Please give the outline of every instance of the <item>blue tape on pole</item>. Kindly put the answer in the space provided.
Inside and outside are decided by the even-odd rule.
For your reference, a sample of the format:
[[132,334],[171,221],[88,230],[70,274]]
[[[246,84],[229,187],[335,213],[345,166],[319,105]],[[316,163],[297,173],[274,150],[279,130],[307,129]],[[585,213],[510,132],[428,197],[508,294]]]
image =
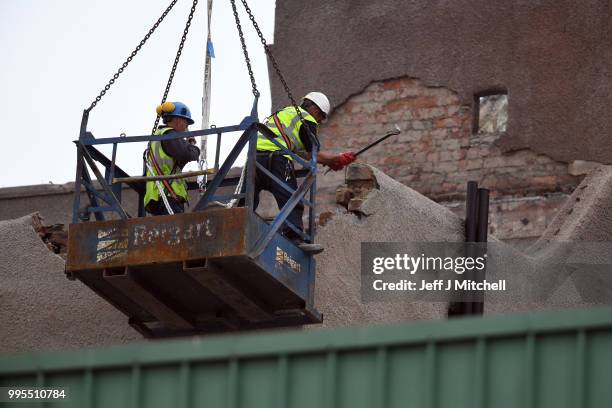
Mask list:
[[209,54],[211,58],[215,58],[215,56],[213,44],[211,40],[208,40],[207,43],[207,49]]

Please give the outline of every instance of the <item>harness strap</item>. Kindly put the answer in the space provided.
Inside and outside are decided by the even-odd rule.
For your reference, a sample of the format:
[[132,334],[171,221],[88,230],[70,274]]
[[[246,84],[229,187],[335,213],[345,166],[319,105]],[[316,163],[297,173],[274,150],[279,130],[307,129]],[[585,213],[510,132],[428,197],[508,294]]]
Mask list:
[[275,123],[277,128],[281,134],[289,150],[293,150],[293,145],[290,139],[287,135],[284,128],[281,123],[276,113],[273,114],[273,119]]
[[[160,176],[164,174],[162,172],[160,167],[155,159],[150,146],[149,147],[149,156],[155,170],[158,174],[156,175]],[[174,199],[178,198],[176,194],[168,181],[169,180],[162,180],[162,182],[167,190]],[[160,191],[160,195],[164,193]]]

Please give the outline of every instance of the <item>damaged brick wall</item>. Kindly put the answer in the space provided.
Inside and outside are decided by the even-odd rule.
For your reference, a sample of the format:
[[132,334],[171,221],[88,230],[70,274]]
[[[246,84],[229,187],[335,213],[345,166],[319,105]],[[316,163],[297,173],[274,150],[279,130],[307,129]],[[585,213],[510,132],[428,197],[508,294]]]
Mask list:
[[[273,52],[294,95],[300,96],[317,89],[330,96],[332,108],[337,108],[372,82],[409,76],[423,80],[426,84],[446,87],[457,92],[463,104],[470,104],[474,95],[502,88],[510,93],[508,133],[499,144],[504,151],[528,149],[565,162],[581,160],[612,164],[612,145],[609,132],[612,113],[612,95],[610,39],[612,35],[612,3],[608,0],[571,1],[567,0],[512,1],[500,0],[409,1],[401,0],[367,1],[350,0],[322,1],[285,0],[276,2]],[[288,99],[280,81],[274,79],[274,70],[269,66],[272,106],[277,109],[288,104]],[[308,18],[295,18],[307,14]]]
[[[472,108],[461,104],[458,95],[451,90],[440,87],[427,87],[420,80],[406,77],[369,84],[359,95],[354,95],[336,109],[321,131],[321,142],[324,149],[335,151],[356,150],[383,135],[397,123],[403,132],[364,154],[360,159],[379,168],[392,177],[436,201],[446,204],[461,216],[464,208],[459,203],[464,200],[467,180],[476,180],[482,187],[491,189],[491,232],[503,239],[535,237],[539,236],[567,195],[572,192],[582,178],[569,174],[567,163],[558,162],[527,149],[503,154],[497,143],[505,133],[486,133],[474,135],[472,131]],[[318,182],[320,213],[333,207],[336,200],[336,187],[341,183],[342,173],[321,178]]]

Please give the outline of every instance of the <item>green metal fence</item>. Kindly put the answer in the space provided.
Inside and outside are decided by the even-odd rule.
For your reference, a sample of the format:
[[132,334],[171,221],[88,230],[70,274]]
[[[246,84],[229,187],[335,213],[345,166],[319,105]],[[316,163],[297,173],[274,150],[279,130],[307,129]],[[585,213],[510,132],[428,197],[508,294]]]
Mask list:
[[[452,321],[424,322],[391,326],[214,337],[152,343],[79,351],[0,356],[0,386],[68,387],[69,401],[39,403],[30,406],[89,407],[232,407],[369,407],[446,407],[545,408],[612,407],[612,308],[598,308],[554,313],[459,319]],[[30,403],[13,403],[17,407],[25,407]]]

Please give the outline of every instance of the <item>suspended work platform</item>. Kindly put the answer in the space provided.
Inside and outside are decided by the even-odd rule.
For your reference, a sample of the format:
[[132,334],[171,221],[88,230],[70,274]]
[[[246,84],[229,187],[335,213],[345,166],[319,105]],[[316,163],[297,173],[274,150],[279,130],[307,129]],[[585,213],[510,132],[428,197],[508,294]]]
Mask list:
[[[79,280],[128,316],[130,324],[147,337],[157,337],[198,334],[320,323],[323,319],[314,307],[315,259],[281,234],[282,228],[292,228],[306,243],[314,240],[314,209],[316,166],[316,149],[312,151],[313,159],[306,161],[287,150],[303,167],[295,173],[304,180],[295,191],[283,181],[271,175],[272,181],[282,185],[292,193],[291,198],[274,219],[266,222],[253,209],[256,169],[261,167],[255,160],[257,135],[274,136],[268,128],[257,122],[255,109],[237,126],[171,134],[167,139],[217,133],[218,142],[225,133],[244,131],[220,167],[218,152],[215,161],[215,176],[205,184],[205,191],[190,213],[147,217],[141,204],[136,217],[129,215],[121,206],[121,185],[126,184],[137,192],[141,203],[145,192],[142,177],[129,177],[115,162],[118,144],[160,139],[160,136],[148,136],[96,139],[86,129],[87,115],[83,118],[82,132],[77,144],[77,174],[73,220],[69,232],[66,272],[69,278]],[[229,195],[219,195],[220,187],[238,185],[240,181],[227,176],[243,148],[248,151],[242,188]],[[309,207],[309,229],[303,233],[287,220],[287,216],[299,202]],[[99,144],[113,144],[113,156],[109,159],[93,147]],[[81,202],[81,187],[85,188],[89,201],[84,207]],[[212,205],[227,200],[233,201],[237,207]],[[101,189],[91,182],[90,170],[94,173]],[[199,188],[193,183],[187,183],[190,189]],[[98,164],[105,168],[103,177]]]
[[[314,307],[315,259],[284,236],[289,229],[305,244],[313,244],[315,233],[315,205],[318,139],[310,134],[312,149],[304,158],[282,145],[271,130],[259,122],[257,108],[259,94],[252,72],[234,0],[232,4],[246,63],[251,79],[254,100],[251,112],[237,125],[155,135],[159,113],[150,135],[96,138],[87,129],[90,113],[175,4],[171,3],[123,65],[83,113],[78,140],[73,218],[69,231],[66,273],[69,278],[79,280],[128,316],[130,324],[148,338],[320,323],[323,319]],[[198,137],[216,137],[215,166],[187,174],[156,174],[148,161],[147,154],[143,155],[143,176],[132,177],[116,164],[118,146],[128,143],[149,143],[156,141]],[[198,189],[201,194],[189,213],[173,214],[167,202],[168,216],[148,217],[144,208],[145,182],[154,182],[165,200],[163,183],[192,175],[213,174],[213,179],[203,178],[198,183],[187,181],[188,190]],[[269,139],[298,166],[295,172],[301,182],[297,188],[278,178],[256,160],[257,139],[263,137]],[[278,183],[291,196],[272,221],[266,222],[255,213],[255,182]],[[309,223],[305,232],[286,219],[297,206],[308,207]],[[130,187],[138,196],[138,214],[131,214],[121,205],[124,186]],[[165,102],[197,2],[194,1],[161,103]],[[230,153],[222,161],[220,155],[221,137],[235,132],[242,132]],[[228,177],[242,150],[246,150],[246,161],[240,179]],[[245,0],[243,4],[266,49],[267,56],[273,59]],[[276,69],[298,114],[303,119],[280,71]],[[98,144],[113,148],[110,159],[98,149]],[[226,194],[220,189],[235,185],[234,194]],[[88,200],[81,200],[83,191]]]
[[320,323],[322,318],[313,307],[314,271],[314,260],[278,233],[261,254],[253,258],[249,254],[259,237],[270,229],[269,225],[246,208],[223,209],[194,213],[77,224],[71,225],[67,269],[71,276],[80,280],[128,316],[130,324],[147,337],[201,333]]

